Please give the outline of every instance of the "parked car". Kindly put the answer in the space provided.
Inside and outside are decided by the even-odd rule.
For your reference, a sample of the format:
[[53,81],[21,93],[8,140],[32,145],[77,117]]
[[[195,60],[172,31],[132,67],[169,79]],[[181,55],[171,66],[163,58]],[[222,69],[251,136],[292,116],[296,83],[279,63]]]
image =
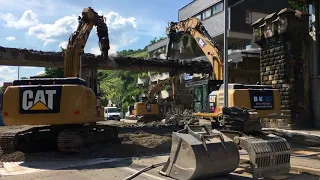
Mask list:
[[116,107],[104,107],[104,119],[107,120],[120,120],[121,118],[121,109],[120,109]]

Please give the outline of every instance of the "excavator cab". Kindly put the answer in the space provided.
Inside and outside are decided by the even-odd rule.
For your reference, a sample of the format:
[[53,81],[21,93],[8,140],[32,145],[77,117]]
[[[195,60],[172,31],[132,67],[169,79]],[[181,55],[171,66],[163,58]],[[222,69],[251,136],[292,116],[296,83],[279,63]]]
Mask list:
[[210,93],[218,90],[223,82],[222,80],[199,80],[201,81],[196,81],[189,84],[189,86],[191,86],[193,90],[193,105],[194,103],[193,111],[196,112],[212,112],[212,103],[209,101],[208,100],[210,97]]

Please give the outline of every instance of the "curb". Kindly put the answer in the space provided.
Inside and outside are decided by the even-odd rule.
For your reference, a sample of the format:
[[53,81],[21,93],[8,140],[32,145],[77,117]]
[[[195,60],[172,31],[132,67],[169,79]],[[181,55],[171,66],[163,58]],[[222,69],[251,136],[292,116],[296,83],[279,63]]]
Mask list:
[[291,171],[295,171],[299,173],[307,173],[313,175],[320,176],[320,169],[308,168],[309,167],[297,166],[291,166]]
[[[291,164],[290,171],[292,171],[300,173],[307,173],[313,175],[320,176],[320,169],[308,168],[309,167],[297,166],[292,166]],[[244,157],[243,159],[241,156],[240,161],[240,162],[243,161],[248,161],[249,159]]]

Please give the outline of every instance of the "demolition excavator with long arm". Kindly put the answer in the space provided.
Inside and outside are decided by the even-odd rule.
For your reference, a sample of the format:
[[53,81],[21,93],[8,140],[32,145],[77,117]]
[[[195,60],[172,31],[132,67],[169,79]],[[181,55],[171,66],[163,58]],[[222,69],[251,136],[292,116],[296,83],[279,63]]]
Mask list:
[[[155,120],[162,118],[160,112],[159,106],[157,100],[155,99],[155,95],[161,91],[165,86],[174,82],[177,78],[178,77],[172,76],[174,77],[169,77],[161,82],[155,85],[149,90],[147,95],[146,100],[143,100],[134,104],[134,108],[132,112],[132,116],[130,119],[141,121],[143,122]],[[174,97],[174,92],[173,95]]]
[[82,17],[79,17],[79,24],[75,32],[71,34],[64,56],[64,78],[39,78],[19,80],[15,80],[12,85],[7,88],[3,96],[3,121],[6,126],[15,125],[36,125],[35,127],[19,130],[14,132],[4,133],[0,134],[0,148],[5,153],[9,153],[14,151],[31,152],[36,152],[46,150],[59,150],[63,152],[74,152],[94,144],[114,141],[119,142],[118,131],[116,127],[105,125],[100,125],[95,122],[104,120],[103,108],[101,105],[96,86],[92,83],[88,86],[86,81],[80,78],[81,64],[80,57],[84,52],[84,48],[93,26],[96,27],[99,40],[99,45],[102,55],[102,60],[106,60],[108,57],[109,44],[108,29],[103,16],[99,16],[91,7],[82,9]]
[[172,134],[172,144],[170,157],[160,172],[163,175],[172,177],[176,179],[194,179],[205,178],[217,175],[227,174],[233,171],[237,168],[239,163],[240,149],[244,149],[249,154],[249,163],[251,167],[251,172],[254,178],[267,177],[275,175],[284,174],[290,172],[290,147],[286,139],[276,136],[263,133],[260,122],[260,117],[267,117],[273,114],[280,114],[281,108],[279,91],[271,87],[260,85],[228,84],[229,107],[224,107],[223,102],[224,95],[223,88],[223,49],[212,39],[199,19],[195,18],[190,18],[179,22],[171,22],[167,28],[167,34],[169,38],[169,42],[167,48],[167,56],[170,56],[171,52],[172,39],[177,39],[183,34],[188,34],[193,37],[208,59],[211,63],[213,72],[210,80],[206,83],[194,85],[194,106],[198,107],[193,115],[204,119],[208,119],[212,122],[210,126],[194,125],[186,125],[185,128]]

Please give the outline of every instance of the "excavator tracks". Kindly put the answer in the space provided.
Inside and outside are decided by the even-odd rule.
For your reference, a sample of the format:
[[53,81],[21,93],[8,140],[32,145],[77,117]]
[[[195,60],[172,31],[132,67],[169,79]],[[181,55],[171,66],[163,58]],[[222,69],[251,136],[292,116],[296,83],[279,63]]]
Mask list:
[[78,152],[82,150],[84,148],[89,147],[93,145],[103,144],[111,142],[118,142],[120,141],[118,137],[118,130],[114,127],[103,125],[98,125],[94,126],[85,126],[81,128],[76,129],[74,128],[63,130],[59,135],[57,139],[57,147],[59,151],[66,152]]
[[22,131],[18,132],[6,133],[0,135],[0,147],[4,154],[8,154],[16,151],[20,151],[26,153],[32,153],[48,151],[56,150],[67,153],[74,152],[79,152],[84,148],[89,147],[96,144],[103,144],[111,142],[114,143],[119,143],[118,131],[117,127],[114,127],[106,125],[86,125],[82,126],[76,125],[65,125],[61,126],[48,126],[36,127],[32,128]]
[[16,133],[5,133],[0,136],[0,146],[3,154],[4,153],[11,153],[15,151],[15,147],[14,142],[16,135]]
[[83,148],[84,144],[83,138],[81,137],[81,133],[75,130],[65,130],[61,132],[60,131],[59,137],[58,135],[57,142],[58,150],[65,152],[77,152],[81,149]]

